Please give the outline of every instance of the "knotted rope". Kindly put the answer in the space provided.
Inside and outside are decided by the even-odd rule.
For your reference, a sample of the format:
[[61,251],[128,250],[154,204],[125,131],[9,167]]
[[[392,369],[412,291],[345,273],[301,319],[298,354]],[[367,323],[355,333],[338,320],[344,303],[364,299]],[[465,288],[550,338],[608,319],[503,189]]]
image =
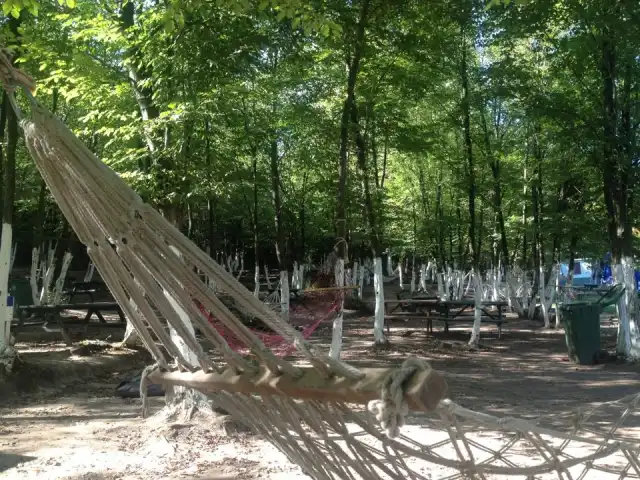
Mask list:
[[402,366],[391,374],[387,379],[383,385],[380,399],[369,402],[368,409],[375,417],[384,431],[389,438],[394,438],[398,436],[401,428],[404,424],[409,411],[408,405],[404,399],[404,394],[410,379],[419,371],[430,369],[430,365],[426,361],[416,358],[410,358],[404,361]]

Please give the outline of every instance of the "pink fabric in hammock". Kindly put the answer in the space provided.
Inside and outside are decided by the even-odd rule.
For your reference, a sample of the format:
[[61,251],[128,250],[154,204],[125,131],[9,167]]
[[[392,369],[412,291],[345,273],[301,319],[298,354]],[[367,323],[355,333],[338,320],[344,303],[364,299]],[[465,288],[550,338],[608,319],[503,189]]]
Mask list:
[[[329,303],[329,308],[323,313],[317,313],[318,308],[311,310],[307,306],[300,304],[290,306],[289,320],[292,325],[302,327],[301,334],[305,340],[309,338],[321,324],[331,318],[338,309],[340,304],[340,293],[333,292],[329,294],[331,302],[313,302],[313,306],[319,307],[324,304]],[[269,333],[256,329],[251,329],[252,333],[258,337],[260,341],[276,355],[280,357],[284,357],[291,354],[295,349],[294,345],[287,341],[280,335],[273,333]],[[209,321],[223,338],[225,338],[231,349],[241,354],[246,354],[250,353],[249,349],[222,323],[206,310],[202,305],[198,304],[201,311],[208,316]],[[326,292],[325,295],[319,294],[314,296],[319,297],[326,296]]]

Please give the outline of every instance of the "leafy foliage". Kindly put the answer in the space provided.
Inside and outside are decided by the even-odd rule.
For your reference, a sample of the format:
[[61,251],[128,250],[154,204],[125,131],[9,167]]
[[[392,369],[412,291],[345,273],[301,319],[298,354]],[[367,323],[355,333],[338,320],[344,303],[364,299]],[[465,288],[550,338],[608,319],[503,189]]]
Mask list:
[[[630,1],[611,8],[607,2],[497,1],[410,2],[371,0],[365,48],[356,86],[356,100],[370,178],[385,247],[398,256],[410,253],[461,265],[470,262],[468,223],[475,222],[482,264],[552,262],[574,255],[593,256],[619,246],[608,228],[612,211],[627,205],[629,231],[636,218],[632,201],[607,205],[607,146],[612,141],[603,128],[603,51],[615,41],[615,165],[635,179],[637,172],[624,166],[637,163],[640,7]],[[51,106],[55,95],[59,98],[57,112],[90,148],[149,201],[176,214],[175,220],[198,244],[229,255],[237,249],[252,255],[254,190],[258,201],[258,232],[261,261],[273,262],[275,237],[271,146],[275,141],[288,253],[294,259],[309,254],[319,258],[334,246],[340,125],[347,84],[347,66],[354,52],[354,33],[362,1],[243,0],[173,0],[163,3],[60,0],[42,5],[34,0],[4,0],[4,16],[23,17],[19,41],[3,26],[3,43],[19,51],[20,66],[37,78],[39,102]],[[356,165],[355,126],[350,126],[347,216],[351,252],[360,257],[369,253],[362,172]],[[17,213],[27,243],[29,222],[36,218],[38,174],[20,149]],[[471,164],[464,140],[463,75],[469,77]],[[475,218],[469,218],[469,191],[474,184]],[[51,216],[50,235],[60,221]],[[624,193],[632,200],[634,180]],[[48,198],[47,211],[55,211]]]

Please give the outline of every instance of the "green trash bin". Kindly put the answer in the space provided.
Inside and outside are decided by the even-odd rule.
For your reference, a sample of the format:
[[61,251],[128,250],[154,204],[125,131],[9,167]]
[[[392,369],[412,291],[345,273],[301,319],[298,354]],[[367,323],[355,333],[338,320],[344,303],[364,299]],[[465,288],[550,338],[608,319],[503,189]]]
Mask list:
[[594,302],[579,301],[574,303],[563,304],[560,308],[564,325],[566,343],[570,360],[576,363],[584,365],[590,365],[596,363],[600,350],[600,320],[601,304]]
[[591,365],[597,362],[600,350],[600,314],[606,306],[616,304],[626,289],[623,285],[616,285],[595,301],[577,301],[561,305],[560,309],[565,330],[565,338],[570,360],[576,363],[584,365]]
[[33,301],[31,287],[29,279],[12,279],[10,282],[9,293],[14,297],[15,301],[15,305],[23,306],[24,305],[32,305]]

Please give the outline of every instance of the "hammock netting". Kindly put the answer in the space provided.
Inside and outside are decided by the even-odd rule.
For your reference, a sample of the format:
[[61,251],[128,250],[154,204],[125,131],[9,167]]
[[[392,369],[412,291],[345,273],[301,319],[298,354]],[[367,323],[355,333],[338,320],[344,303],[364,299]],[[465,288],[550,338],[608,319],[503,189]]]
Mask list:
[[[190,386],[207,393],[213,402],[273,442],[312,479],[416,479],[497,478],[598,480],[640,478],[638,420],[638,395],[565,417],[554,415],[534,421],[514,418],[501,418],[468,410],[448,399],[441,400],[433,413],[407,412],[407,379],[425,370],[408,360],[388,377],[394,381],[382,385],[380,403],[368,406],[378,417],[340,391],[340,383],[331,385],[343,400],[330,401],[327,395],[302,400],[280,394],[237,393],[217,388],[215,384],[188,380],[232,371],[258,374],[263,370],[287,381],[301,378],[303,367],[288,362],[270,350],[270,341],[245,325],[221,300],[222,295],[232,298],[240,313],[259,320],[304,359],[304,365],[325,381],[356,382],[368,379],[365,371],[329,357],[326,352],[313,348],[295,327],[266,306],[154,210],[81,143],[65,125],[31,98],[31,116],[21,122],[28,148],[58,205],[82,242],[87,246],[88,254],[158,365],[148,378],[168,384]],[[25,85],[24,77],[2,55],[4,86]],[[217,348],[219,361],[214,361],[203,350],[186,318]],[[251,351],[259,365],[233,350],[236,343]],[[389,426],[392,417],[405,424],[399,434]],[[215,292],[200,279],[197,270],[216,284]],[[382,410],[391,414],[381,426]]]

